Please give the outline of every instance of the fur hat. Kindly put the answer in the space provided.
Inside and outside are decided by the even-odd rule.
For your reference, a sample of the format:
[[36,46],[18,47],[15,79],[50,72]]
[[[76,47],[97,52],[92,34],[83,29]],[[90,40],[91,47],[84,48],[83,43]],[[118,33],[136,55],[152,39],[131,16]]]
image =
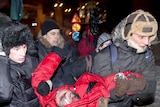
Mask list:
[[[26,47],[31,49],[35,48],[33,47],[34,45],[33,36],[28,26],[22,24],[18,22],[8,22],[10,23],[5,23],[3,27],[4,28],[0,28],[2,35],[2,45],[3,49],[7,56],[8,54],[9,56],[10,49],[16,46],[23,45],[21,44],[25,44],[28,46]],[[27,51],[29,50],[28,48]]]
[[111,40],[111,38],[110,34],[106,33],[102,33],[99,37],[97,41],[97,45],[96,50],[105,42],[109,40]]
[[150,42],[154,40],[155,39],[157,35],[158,25],[156,19],[148,12],[146,12],[142,10],[138,10],[134,12],[127,16],[126,19],[125,25],[122,29],[122,37],[124,40],[128,40],[126,39],[133,33],[143,36],[153,36],[150,38]]
[[60,29],[58,25],[55,21],[51,19],[48,19],[44,21],[41,27],[42,36],[43,35],[44,35],[49,31],[53,29]]
[[[0,13],[0,24],[1,28],[0,26],[1,29],[3,27],[3,23],[6,23],[12,21],[10,18],[10,17],[3,13]],[[1,39],[2,39],[2,32],[0,30],[0,55],[4,55],[5,57],[5,53],[3,51]]]

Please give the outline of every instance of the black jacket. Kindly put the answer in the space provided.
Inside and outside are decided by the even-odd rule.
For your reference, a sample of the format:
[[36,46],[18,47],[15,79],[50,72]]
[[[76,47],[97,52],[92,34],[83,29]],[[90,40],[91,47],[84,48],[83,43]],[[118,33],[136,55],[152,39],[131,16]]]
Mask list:
[[1,81],[0,79],[0,106],[3,107],[39,107],[39,102],[37,97],[34,93],[34,91],[31,85],[31,75],[38,63],[37,62],[36,58],[32,58],[27,56],[25,62],[21,64],[16,63],[10,60],[5,56],[0,56],[0,77]]
[[[54,76],[53,78],[52,76],[53,88],[58,87],[64,85],[71,85],[75,83],[76,79],[78,79],[80,75],[86,71],[86,62],[85,58],[79,58],[78,56],[73,49],[69,44],[65,43],[64,47],[63,48],[63,49],[65,53],[66,57],[65,62],[64,60],[58,68],[55,75]],[[48,53],[52,51],[52,47],[47,48],[44,43],[43,44],[40,40],[36,40],[36,46],[38,49],[39,60],[41,61]]]

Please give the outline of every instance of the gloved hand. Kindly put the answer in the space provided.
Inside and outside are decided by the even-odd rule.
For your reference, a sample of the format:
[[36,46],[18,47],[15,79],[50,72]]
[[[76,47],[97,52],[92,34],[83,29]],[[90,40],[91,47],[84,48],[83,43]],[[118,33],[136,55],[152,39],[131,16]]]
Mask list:
[[127,91],[128,92],[132,92],[145,90],[143,89],[145,88],[147,83],[145,79],[143,78],[133,78],[132,80],[128,80],[128,83],[130,87],[129,88]]
[[45,96],[49,93],[50,89],[49,84],[47,82],[43,81],[41,82],[40,82],[38,86],[37,91],[40,95]]
[[52,52],[57,54],[63,59],[67,58],[66,57],[66,53],[65,50],[62,49],[58,47],[54,46],[52,49]]
[[128,80],[124,79],[116,79],[116,84],[115,91],[114,91],[116,96],[120,97],[126,94],[128,89],[129,89],[129,85]]

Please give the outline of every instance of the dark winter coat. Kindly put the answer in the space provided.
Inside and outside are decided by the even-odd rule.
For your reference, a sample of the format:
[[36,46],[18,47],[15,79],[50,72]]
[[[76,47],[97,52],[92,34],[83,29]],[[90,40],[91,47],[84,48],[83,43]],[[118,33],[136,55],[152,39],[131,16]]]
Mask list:
[[[68,84],[74,84],[77,78],[79,78],[79,77],[82,73],[86,71],[86,59],[84,58],[78,58],[78,57],[74,52],[70,46],[71,45],[69,45],[65,43],[64,42],[64,46],[63,49],[66,56],[65,62],[61,64],[57,70],[56,69],[56,73],[52,79],[51,79],[53,83],[54,83],[53,88]],[[42,38],[41,33],[40,35],[39,33],[38,38],[35,42],[38,49],[39,60],[41,61],[49,52],[51,52],[53,47],[49,45],[49,44],[46,40]]]
[[[142,104],[144,104],[152,102],[153,101],[152,97],[153,98],[156,87],[155,74],[156,70],[155,69],[155,62],[153,54],[151,50],[148,50],[148,54],[149,56],[150,57],[146,58],[146,51],[145,53],[137,54],[135,49],[132,48],[128,46],[126,41],[124,41],[121,37],[121,30],[123,26],[124,28],[124,23],[125,19],[121,21],[120,24],[116,26],[116,27],[112,33],[112,37],[113,43],[117,48],[117,58],[113,66],[112,63],[110,47],[108,47],[103,50],[96,55],[94,59],[94,72],[102,76],[105,76],[115,72],[121,72],[125,70],[127,70],[140,73],[141,74],[142,74],[147,81],[147,87],[142,92],[138,92],[140,93],[135,95],[131,98],[132,97],[125,97],[125,99],[123,101],[112,104],[117,106],[113,106],[115,107],[129,107],[129,106],[131,103],[131,99],[135,101],[135,103]],[[117,98],[116,100],[118,100]],[[148,98],[149,97],[151,98]]]
[[35,59],[27,56],[25,62],[21,64],[16,63],[10,60],[5,56],[0,56],[0,93],[0,106],[3,107],[39,107],[39,102],[37,97],[34,93],[34,91],[31,85],[31,75],[33,72],[38,63],[37,62]]

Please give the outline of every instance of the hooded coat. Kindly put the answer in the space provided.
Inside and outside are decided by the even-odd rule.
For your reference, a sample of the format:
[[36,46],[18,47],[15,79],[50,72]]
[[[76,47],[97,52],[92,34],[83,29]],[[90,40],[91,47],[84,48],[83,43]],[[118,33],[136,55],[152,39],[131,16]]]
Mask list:
[[[111,57],[112,58],[111,54],[110,47],[107,47],[96,55],[94,59],[94,73],[95,73],[102,76],[106,76],[112,73],[119,72],[123,72],[121,71],[127,70],[135,72],[142,74],[147,81],[147,87],[141,92],[131,97],[125,97],[123,101],[117,102],[118,99],[116,99],[116,103],[113,103],[113,105],[117,105],[114,107],[129,107],[128,104],[129,106],[132,102],[133,101],[137,104],[143,105],[145,104],[152,103],[154,94],[156,88],[156,84],[155,75],[156,70],[154,57],[152,52],[149,48],[146,52],[139,54],[136,53],[136,49],[132,49],[134,48],[128,46],[127,41],[124,40],[123,41],[121,31],[122,33],[122,28],[124,28],[126,19],[125,17],[115,28],[112,32],[111,36],[112,38],[113,44],[116,48],[117,52],[117,58],[113,66]],[[147,58],[147,62],[146,59],[146,53],[148,54]],[[150,98],[147,97],[150,96]]]

